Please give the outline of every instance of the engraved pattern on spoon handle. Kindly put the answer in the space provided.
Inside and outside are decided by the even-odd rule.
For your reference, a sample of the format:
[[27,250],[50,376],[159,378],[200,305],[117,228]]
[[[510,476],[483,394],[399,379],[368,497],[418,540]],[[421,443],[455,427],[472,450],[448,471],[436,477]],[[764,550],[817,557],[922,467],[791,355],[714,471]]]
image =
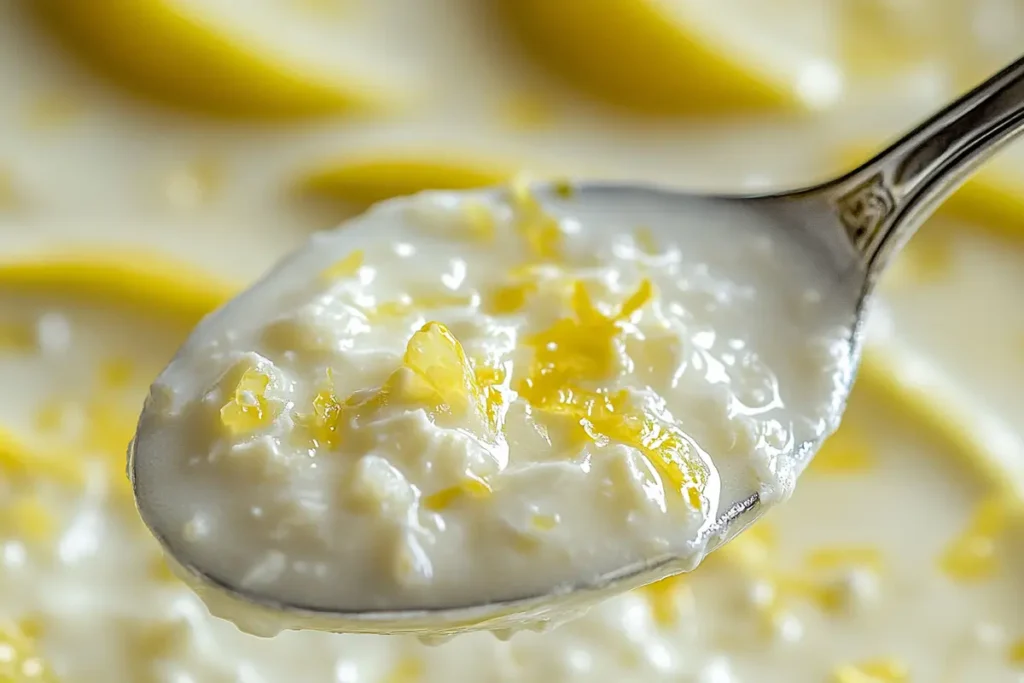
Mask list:
[[867,272],[869,287],[921,224],[966,178],[975,168],[1024,130],[1024,61],[1022,57],[951,104],[860,168],[835,181],[830,189],[834,208]]

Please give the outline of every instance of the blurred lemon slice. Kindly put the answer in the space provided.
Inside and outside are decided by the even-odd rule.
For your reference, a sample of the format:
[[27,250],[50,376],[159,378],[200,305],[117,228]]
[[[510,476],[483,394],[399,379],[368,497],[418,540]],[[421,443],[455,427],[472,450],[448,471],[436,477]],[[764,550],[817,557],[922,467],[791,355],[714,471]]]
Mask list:
[[504,16],[526,45],[546,63],[598,97],[628,107],[658,113],[711,113],[732,110],[783,109],[815,109],[830,106],[842,95],[843,85],[831,4],[795,0],[499,0]]
[[177,0],[105,0],[98,2],[55,0],[34,0],[26,3],[49,29],[79,54],[81,58],[129,90],[160,102],[213,115],[253,119],[282,119],[333,114],[343,112],[383,109],[396,100],[396,92],[382,78],[364,75],[365,68],[343,72],[323,65],[313,59],[301,57],[282,44],[260,39],[212,13],[204,12],[200,3]]
[[504,160],[428,154],[392,154],[383,153],[335,162],[326,162],[302,174],[296,187],[301,194],[340,200],[359,206],[366,206],[385,199],[413,194],[429,189],[458,190],[478,188],[502,183],[515,175],[518,169],[514,162]]
[[92,250],[35,253],[0,261],[0,286],[6,289],[53,293],[68,296],[96,298],[175,318],[186,324],[194,324],[234,295],[241,288],[180,263],[151,253],[110,251],[98,249]]

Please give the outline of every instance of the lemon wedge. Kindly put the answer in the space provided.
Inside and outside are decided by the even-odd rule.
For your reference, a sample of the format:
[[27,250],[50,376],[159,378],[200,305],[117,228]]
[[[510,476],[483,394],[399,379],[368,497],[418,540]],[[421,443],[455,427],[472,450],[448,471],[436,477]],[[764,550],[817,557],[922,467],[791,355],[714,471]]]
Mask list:
[[815,109],[832,105],[842,93],[842,76],[825,6],[797,0],[768,1],[732,0],[500,0],[503,16],[530,52],[590,94],[622,106],[659,114],[710,113],[734,110]]
[[225,21],[215,21],[187,3],[176,0],[105,0],[99,3],[56,0],[36,0],[26,3],[42,24],[92,66],[132,92],[166,104],[213,115],[251,119],[288,119],[385,108],[394,97],[383,84],[359,75],[334,73],[306,60],[298,60],[274,46],[253,40]]
[[357,206],[367,206],[389,198],[408,195],[429,189],[462,190],[501,184],[514,176],[518,170],[516,164],[506,161],[483,158],[459,157],[428,153],[395,155],[382,153],[338,162],[326,162],[302,174],[297,183],[297,191],[303,195],[341,200]]

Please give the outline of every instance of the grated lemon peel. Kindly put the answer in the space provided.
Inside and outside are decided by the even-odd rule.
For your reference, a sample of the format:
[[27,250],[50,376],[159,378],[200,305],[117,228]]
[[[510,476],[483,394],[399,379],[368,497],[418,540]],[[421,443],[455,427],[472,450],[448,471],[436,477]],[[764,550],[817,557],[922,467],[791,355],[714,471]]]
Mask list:
[[493,491],[491,485],[484,479],[470,477],[456,486],[446,488],[429,495],[423,499],[423,503],[426,508],[433,511],[439,511],[447,509],[459,499],[467,497],[479,499],[488,497]]
[[883,658],[864,662],[859,664],[845,664],[838,667],[834,670],[831,677],[832,683],[907,683],[910,679],[909,667],[903,661],[893,658]]
[[810,570],[827,571],[852,567],[862,567],[880,573],[884,567],[884,557],[882,552],[879,548],[871,546],[835,546],[815,549],[808,554],[805,563]]
[[679,602],[681,597],[688,588],[684,574],[680,574],[665,578],[645,586],[641,589],[645,595],[653,620],[659,627],[666,628],[671,627],[678,623],[679,613]]
[[38,646],[36,639],[31,637],[14,622],[0,622],[0,681],[7,683],[57,683],[57,678],[52,672],[48,664],[37,652]]
[[965,530],[949,544],[939,560],[939,568],[949,577],[958,582],[974,582],[990,578],[998,571],[997,540],[1010,523],[1010,505],[1001,496],[984,500],[979,504]]
[[604,380],[613,373],[616,354],[615,343],[623,328],[654,296],[654,286],[646,278],[631,295],[610,314],[606,315],[595,304],[582,281],[575,282],[571,296],[574,317],[557,320],[550,328],[527,337],[526,342],[535,352],[528,374],[517,386],[517,391],[533,408],[568,417],[576,422],[588,438],[596,442],[619,442],[639,450],[694,509],[703,509],[702,495],[708,474],[707,466],[699,460],[697,447],[687,435],[675,425],[667,411],[651,402],[638,411],[626,390],[612,392],[584,389],[581,383]]
[[523,237],[531,258],[537,261],[559,262],[563,259],[564,237],[557,219],[546,212],[530,189],[530,178],[523,173],[513,179],[510,185],[510,198],[515,214],[514,226],[517,232]]
[[1024,638],[1015,641],[1011,644],[1008,650],[1008,658],[1011,664],[1017,667],[1024,667]]
[[502,426],[507,404],[507,368],[476,366],[469,360],[460,342],[443,323],[429,321],[411,336],[400,365],[377,390],[371,392],[357,391],[343,400],[337,395],[331,370],[327,370],[326,380],[312,399],[312,413],[296,415],[297,420],[311,436],[315,446],[337,446],[351,422],[359,422],[394,402],[425,409],[432,420],[443,414],[461,420],[484,442],[495,445],[503,441]]
[[321,279],[330,281],[350,278],[356,275],[364,263],[365,258],[365,254],[363,250],[355,250],[350,253],[322,271],[320,275]]
[[406,656],[401,658],[383,680],[383,683],[417,683],[423,679],[425,674],[426,669],[424,661],[420,658],[411,656]]
[[271,376],[257,367],[248,367],[243,372],[231,394],[231,398],[220,408],[220,419],[223,426],[233,434],[239,435],[252,433],[271,424],[275,417],[275,407],[267,398],[266,393],[271,383]]
[[332,368],[326,368],[325,373],[325,379],[311,401],[311,413],[298,413],[295,417],[296,424],[304,429],[314,448],[324,447],[333,448],[341,442],[340,423],[343,407],[343,401],[338,398],[335,389],[334,375]]
[[398,300],[383,302],[375,306],[364,308],[367,319],[373,321],[378,321],[388,318],[401,318],[420,311],[429,311],[447,308],[460,308],[472,306],[475,302],[474,297],[470,295],[462,295],[451,293],[437,293],[435,294],[420,294],[416,296],[406,296]]
[[73,456],[33,449],[28,446],[12,432],[0,427],[0,468],[8,477],[38,477],[52,480],[73,488],[79,488],[84,485],[85,475],[81,460]]

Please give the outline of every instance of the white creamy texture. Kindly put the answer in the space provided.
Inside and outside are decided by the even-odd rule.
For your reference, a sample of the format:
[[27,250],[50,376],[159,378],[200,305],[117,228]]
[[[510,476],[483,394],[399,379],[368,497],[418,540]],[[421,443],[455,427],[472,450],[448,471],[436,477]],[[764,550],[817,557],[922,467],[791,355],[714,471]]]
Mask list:
[[[151,326],[135,310],[98,311],[99,302],[63,288],[55,298],[0,305],[0,320],[39,323],[43,351],[12,350],[3,327],[0,426],[30,441],[48,438],[52,399],[68,399],[72,426],[90,425],[86,439],[72,429],[53,444],[55,453],[98,474],[85,490],[54,482],[33,462],[31,478],[16,478],[3,459],[0,605],[3,651],[9,653],[6,623],[22,619],[38,654],[50,662],[61,683],[277,682],[396,683],[524,682],[533,683],[823,683],[838,671],[859,682],[844,665],[889,656],[909,666],[910,681],[1018,683],[1022,665],[1011,656],[1024,633],[1019,617],[1022,569],[1017,528],[976,549],[994,548],[998,572],[971,582],[950,582],[936,568],[936,555],[962,531],[972,511],[995,488],[926,437],[936,430],[884,402],[876,415],[858,408],[876,399],[859,386],[845,430],[871,439],[874,468],[805,477],[793,499],[770,518],[780,540],[765,569],[800,568],[810,552],[829,546],[876,546],[886,560],[872,599],[871,580],[848,581],[868,598],[856,616],[830,615],[798,598],[798,619],[764,618],[773,585],[710,563],[667,594],[630,593],[549,634],[520,634],[507,644],[486,636],[466,636],[432,649],[408,639],[287,633],[271,640],[248,637],[206,613],[195,595],[160,571],[159,549],[137,520],[123,474],[123,452],[147,386],[186,332],[184,327]],[[22,1],[0,2],[0,122],[0,188],[9,185],[16,207],[0,207],[0,243],[7,258],[27,247],[62,250],[83,244],[151,247],[245,282],[315,230],[333,225],[343,216],[334,206],[318,214],[281,200],[281,190],[314,161],[400,151],[469,152],[581,173],[651,178],[704,190],[800,186],[835,170],[835,153],[846,144],[892,137],[953,94],[935,89],[934,79],[909,82],[884,103],[845,102],[838,112],[815,121],[651,122],[554,102],[554,120],[529,131],[494,122],[495,103],[473,104],[483,88],[497,99],[532,91],[486,69],[475,75],[466,70],[492,62],[493,34],[453,12],[431,12],[419,1],[410,36],[434,37],[451,58],[427,77],[442,116],[418,111],[397,121],[349,121],[274,130],[176,116],[140,104],[85,72],[24,20]],[[984,284],[1020,271],[1021,248],[1012,238],[987,246],[972,224],[953,255],[978,252],[953,269],[935,274],[932,287],[911,287],[893,324],[900,368],[920,368],[922,356],[944,379],[943,386],[921,382],[922,389],[946,403],[951,388],[961,400],[952,409],[966,425],[994,412],[988,397],[999,396],[1005,430],[1020,440],[1021,424],[1013,397],[1024,379],[1023,328],[1011,315],[1021,309],[1013,291]],[[956,22],[950,53],[974,80],[1018,54],[1019,8],[1013,0],[985,0]],[[349,21],[390,0],[254,0],[244,6],[220,0],[229,22],[263,22],[268,36],[282,35],[281,22],[313,6],[342,8],[333,24],[314,11],[316,24],[345,43]],[[880,3],[835,3],[850,8],[896,7],[909,18],[886,42],[904,50],[906,30],[923,27],[944,8],[886,0]],[[984,31],[984,46],[1010,46],[984,66],[964,63],[961,39],[967,24]],[[57,524],[40,538],[14,512],[38,490]],[[70,103],[71,115],[40,126],[32,112],[50,101]],[[965,345],[959,316],[967,316],[1000,344],[998,357],[981,337]],[[113,391],[107,370],[128,358],[134,366],[129,383]],[[415,45],[390,22],[382,22],[390,49]],[[674,625],[658,626],[658,605],[679,607]],[[995,482],[1019,481],[1019,461]],[[864,506],[881,491],[892,504]],[[890,351],[889,337],[876,337],[880,352]],[[793,640],[771,637],[773,622]],[[930,223],[910,246],[934,234]],[[209,186],[206,161],[217,171]]]
[[[403,683],[475,681],[690,683],[812,683],[876,660],[896,671],[905,667],[915,679],[1012,683],[1020,676],[1010,657],[1011,646],[1024,635],[1024,619],[1011,596],[1019,592],[1024,561],[1018,527],[1007,527],[995,540],[994,573],[975,581],[953,581],[937,568],[938,561],[968,525],[976,506],[990,495],[991,487],[940,443],[927,442],[919,425],[865,393],[855,399],[836,443],[823,451],[792,500],[688,577],[612,599],[576,621],[545,634],[520,633],[506,643],[484,634],[466,635],[432,648],[413,639],[289,632],[269,640],[246,635],[207,613],[192,591],[160,570],[160,552],[131,509],[123,477],[94,477],[85,489],[70,487],[41,474],[0,487],[0,509],[5,523],[0,552],[0,595],[5,619],[24,620],[39,631],[35,647],[61,683],[142,683],[176,681]],[[184,328],[147,322],[132,311],[112,310],[101,315],[50,299],[19,305],[25,321],[42,314],[65,321],[76,346],[63,352],[3,352],[1,369],[20,368],[23,387],[37,387],[34,393],[0,391],[5,410],[41,408],[58,395],[74,406],[107,405],[102,398],[121,397],[123,414]],[[118,389],[85,376],[50,388],[38,380],[79,367],[100,367],[111,358],[132,359],[132,381]],[[98,474],[120,459],[115,446],[97,447],[71,431],[64,434],[69,459]],[[12,522],[14,502],[36,495],[53,516],[52,532],[40,535]],[[895,506],[870,504],[881,499],[901,501]]]
[[803,453],[835,428],[849,371],[847,353],[853,304],[828,290],[829,280],[785,233],[738,210],[715,206],[682,211],[667,195],[582,192],[540,201],[519,185],[466,198],[444,193],[391,202],[312,241],[226,308],[204,321],[153,387],[134,445],[137,494],[146,520],[176,555],[226,584],[292,604],[366,610],[463,605],[535,595],[672,553],[682,555],[678,569],[692,569],[704,552],[703,530],[729,507],[756,492],[766,506],[787,498],[804,463]]

